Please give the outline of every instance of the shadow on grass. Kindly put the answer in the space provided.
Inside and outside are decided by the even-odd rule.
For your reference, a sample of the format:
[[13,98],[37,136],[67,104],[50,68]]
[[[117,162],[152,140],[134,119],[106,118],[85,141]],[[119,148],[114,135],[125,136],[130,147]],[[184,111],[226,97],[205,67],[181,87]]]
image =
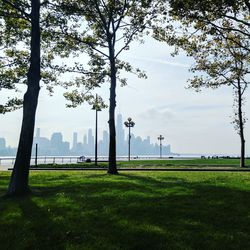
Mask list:
[[153,176],[122,173],[117,176],[98,174],[81,175],[67,175],[63,180],[61,175],[53,176],[45,181],[44,186],[41,185],[42,178],[34,178],[33,192],[32,196],[22,199],[15,199],[8,201],[1,199],[0,238],[2,249],[249,249],[250,201],[250,195],[249,191],[243,191],[226,187],[213,185],[208,182],[189,182],[188,179],[169,175],[153,175]]

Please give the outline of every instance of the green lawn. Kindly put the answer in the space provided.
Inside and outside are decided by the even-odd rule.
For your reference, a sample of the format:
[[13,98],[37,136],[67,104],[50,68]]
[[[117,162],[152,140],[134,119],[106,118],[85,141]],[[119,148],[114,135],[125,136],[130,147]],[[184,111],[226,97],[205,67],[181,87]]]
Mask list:
[[[150,166],[165,167],[165,166],[169,167],[173,166],[175,167],[182,166],[180,167],[187,166],[189,167],[196,166],[204,167],[209,166],[223,166],[227,167],[228,166],[232,166],[236,167],[240,165],[240,160],[238,159],[183,159],[185,160],[179,159],[167,159],[162,160],[158,159],[160,160],[133,160],[129,162],[126,161],[122,162],[118,162],[118,166],[122,167],[127,166],[138,166],[145,167]],[[246,165],[250,166],[250,159],[246,159]]]
[[[116,176],[112,176],[100,171],[90,172],[70,172],[39,171],[31,173],[30,182],[33,192],[29,197],[10,199],[0,198],[0,249],[11,249],[15,250],[24,249],[98,249],[132,249],[136,250],[153,249],[219,249],[250,249],[250,173],[210,172],[123,172]],[[0,195],[5,193],[9,178],[9,172],[0,172]]]
[[[190,168],[195,167],[239,167],[240,163],[240,159],[190,159],[186,160],[172,159],[166,159],[162,160],[158,159],[160,160],[140,160],[122,161],[118,161],[117,163],[117,167],[120,168],[156,168],[169,167],[167,168],[176,167],[186,167]],[[93,162],[91,163],[66,164],[40,164],[39,167],[95,167],[95,164]],[[107,163],[98,163],[99,168],[100,167],[107,167]],[[246,165],[250,167],[250,159],[246,159]]]

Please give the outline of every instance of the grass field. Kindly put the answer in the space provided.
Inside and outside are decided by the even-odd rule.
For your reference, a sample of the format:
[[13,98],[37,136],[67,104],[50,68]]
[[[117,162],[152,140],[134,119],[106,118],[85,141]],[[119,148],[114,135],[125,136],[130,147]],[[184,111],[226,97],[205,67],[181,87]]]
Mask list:
[[[116,176],[112,176],[100,171],[93,172],[37,171],[30,174],[30,183],[33,193],[29,197],[12,199],[0,198],[0,248],[17,250],[22,249],[106,249],[110,250],[115,249],[203,249],[250,249],[250,173],[210,172],[123,172]],[[10,172],[0,172],[0,195],[5,193],[8,183]]]
[[[189,167],[187,168],[198,167],[239,167],[240,163],[240,159],[189,159],[185,160],[173,159],[166,159],[162,160],[158,159],[160,160],[140,160],[122,161],[118,161],[117,163],[117,167],[120,168],[160,168],[165,167],[170,168],[175,167],[173,168],[180,167]],[[92,163],[88,163],[66,164],[41,164],[37,166],[39,167],[75,167],[79,168],[84,167],[95,167],[95,165],[92,161]],[[107,167],[107,163],[100,162],[98,165],[100,167]],[[246,165],[250,167],[250,159],[246,159]]]

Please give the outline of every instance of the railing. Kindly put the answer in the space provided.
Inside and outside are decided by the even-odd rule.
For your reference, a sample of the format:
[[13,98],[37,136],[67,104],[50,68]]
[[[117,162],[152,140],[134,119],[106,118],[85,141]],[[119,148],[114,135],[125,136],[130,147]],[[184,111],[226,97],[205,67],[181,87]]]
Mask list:
[[[65,164],[76,163],[80,161],[80,157],[78,156],[38,156],[37,159],[37,164]],[[194,159],[201,158],[201,156],[197,155],[191,156],[193,155],[166,155],[161,158],[161,160],[166,159],[172,159],[174,160],[179,159]],[[0,166],[13,166],[15,162],[15,157],[0,157]],[[155,156],[131,156],[132,161],[133,160],[160,160],[159,156],[153,155]],[[128,156],[117,156],[117,160],[120,161],[124,161],[128,160]],[[98,161],[108,161],[108,157],[106,156],[98,156]],[[35,165],[36,159],[33,155],[31,161],[31,165]],[[91,161],[94,161],[94,156],[85,156],[85,160],[87,159],[91,159]],[[220,158],[230,158],[232,159],[237,157],[230,156],[232,157],[226,156],[220,156]],[[249,156],[247,156],[246,159],[249,159]]]
[[[38,156],[37,159],[37,164],[62,164],[73,163],[77,163],[79,159],[79,157],[75,156]],[[14,165],[15,161],[15,157],[3,157],[5,158],[0,158],[0,165],[6,165],[10,166]],[[36,158],[35,157],[31,157],[31,165],[35,165]],[[91,157],[87,157],[90,158],[92,160],[93,158]]]
[[[79,157],[77,156],[38,156],[37,159],[37,164],[66,164],[75,163],[79,162]],[[13,166],[15,162],[15,157],[4,157],[0,158],[0,166]],[[130,158],[133,160],[142,160],[159,159],[159,157],[155,156],[134,156]],[[98,156],[98,161],[106,161],[108,160],[108,156]],[[129,156],[119,156],[118,155],[117,160],[122,161],[127,160]],[[36,158],[32,156],[31,161],[31,165],[35,165]],[[94,161],[94,156],[85,156],[85,159],[91,159],[91,161]],[[166,159],[173,158],[172,156],[165,156],[167,157],[162,157],[162,159]]]
[[[38,156],[37,159],[37,164],[65,164],[76,163],[80,161],[80,158],[77,156]],[[13,166],[15,162],[15,157],[2,157],[4,158],[0,158],[0,165],[5,166]],[[100,156],[102,157],[98,157],[98,161],[107,161],[109,157],[105,156]],[[36,159],[35,157],[31,157],[31,165],[35,165]],[[85,156],[85,159],[91,159],[91,161],[94,161],[94,156]],[[123,157],[119,157],[119,160],[124,160],[128,158],[125,156]]]

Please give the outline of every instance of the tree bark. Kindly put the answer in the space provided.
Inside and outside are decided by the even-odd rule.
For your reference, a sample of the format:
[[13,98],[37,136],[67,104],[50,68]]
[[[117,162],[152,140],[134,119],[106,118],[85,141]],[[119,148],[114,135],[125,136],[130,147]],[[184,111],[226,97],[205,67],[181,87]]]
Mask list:
[[241,88],[240,79],[238,79],[238,90],[237,88],[238,94],[238,110],[239,128],[239,132],[241,143],[241,152],[240,167],[243,168],[245,167],[245,146],[244,129],[244,123],[242,111],[242,97]]
[[110,47],[110,64],[111,74],[110,79],[111,77],[110,95],[109,116],[109,134],[110,138],[109,143],[109,158],[108,173],[111,174],[116,174],[118,173],[117,169],[116,160],[116,136],[115,121],[115,117],[116,97],[116,68],[114,52],[114,48],[111,44]]
[[28,183],[30,162],[32,149],[34,129],[35,123],[35,117],[37,106],[40,87],[40,34],[40,0],[31,0],[31,15],[30,13],[31,20],[31,45],[30,64],[27,76],[28,85],[27,90],[24,96],[23,111],[23,117],[21,130],[16,158],[13,171],[11,177],[7,194],[9,196],[17,196],[24,195],[30,192]]

